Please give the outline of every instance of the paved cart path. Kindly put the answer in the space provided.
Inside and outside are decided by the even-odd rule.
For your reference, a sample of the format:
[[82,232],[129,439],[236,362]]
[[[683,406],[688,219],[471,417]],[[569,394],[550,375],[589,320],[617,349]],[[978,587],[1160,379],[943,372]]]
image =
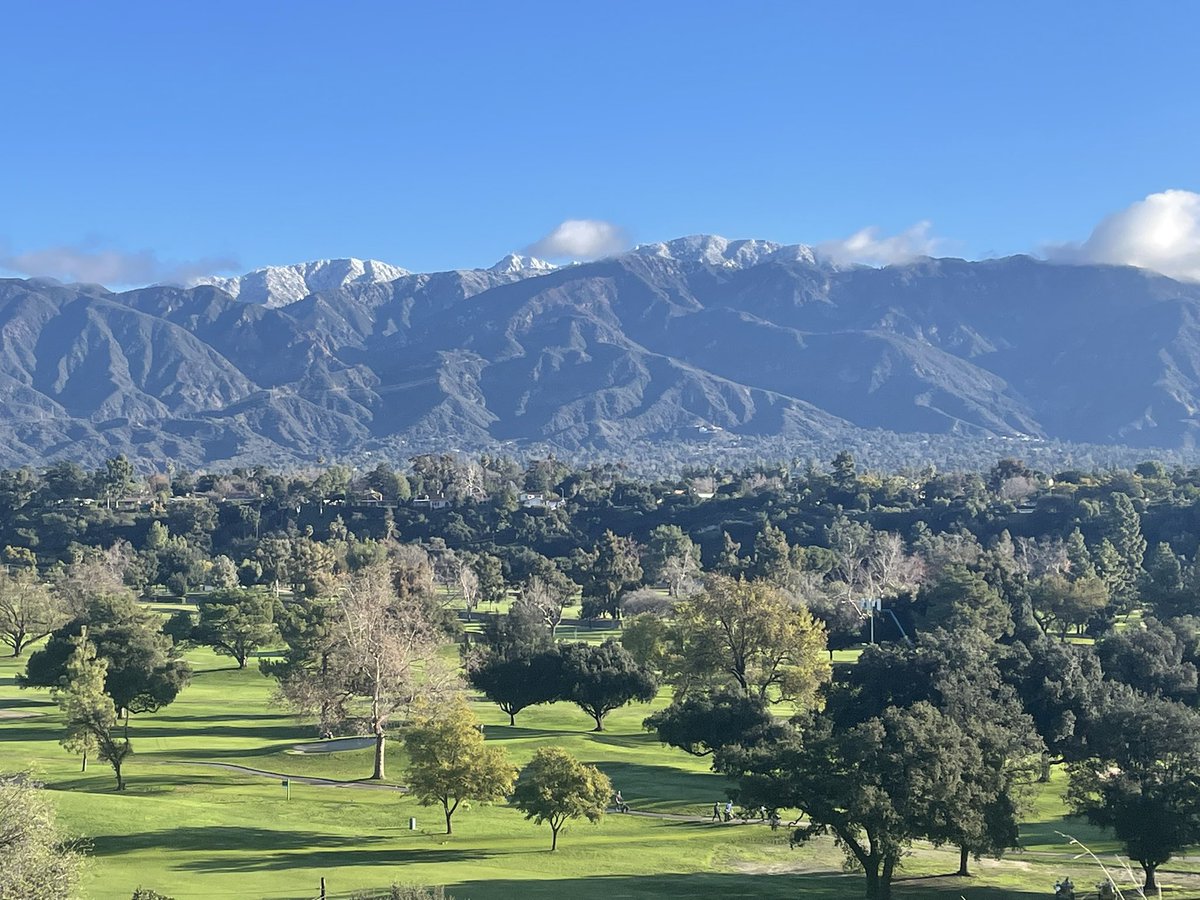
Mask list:
[[210,762],[176,761],[181,765],[195,765],[221,769],[259,777],[271,778],[281,780],[286,779],[297,784],[327,787],[366,790],[378,790],[402,793],[408,793],[408,788],[402,785],[386,784],[367,781],[347,781],[311,776],[275,772],[234,764]]

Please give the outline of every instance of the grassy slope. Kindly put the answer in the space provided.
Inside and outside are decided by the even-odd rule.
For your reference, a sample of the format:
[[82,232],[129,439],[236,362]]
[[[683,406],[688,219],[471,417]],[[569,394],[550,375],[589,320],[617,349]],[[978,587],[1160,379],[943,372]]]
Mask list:
[[[19,691],[12,680],[21,663],[0,660],[0,709],[42,712],[29,719],[0,719],[0,771],[32,766],[55,791],[63,820],[72,831],[90,838],[96,862],[88,890],[98,900],[127,897],[138,883],[183,899],[205,897],[313,898],[324,875],[332,897],[392,882],[446,884],[458,898],[541,897],[775,897],[850,898],[861,896],[861,877],[841,874],[841,854],[825,841],[792,852],[784,830],[774,833],[762,825],[719,826],[610,815],[600,825],[574,824],[565,831],[559,853],[546,853],[550,835],[507,807],[484,807],[459,811],[453,838],[440,833],[440,812],[393,793],[292,785],[290,802],[278,782],[200,766],[199,761],[220,761],[287,773],[354,779],[370,774],[370,749],[308,757],[287,752],[293,743],[312,739],[312,732],[270,706],[271,683],[253,668],[240,672],[205,650],[191,654],[197,675],[178,701],[158,714],[135,717],[131,731],[136,753],[128,765],[129,791],[115,795],[109,768],[95,763],[82,775],[77,760],[59,748],[56,710],[43,692]],[[590,720],[575,708],[560,704],[522,712],[514,729],[493,706],[476,703],[490,739],[501,742],[519,764],[541,746],[556,744],[603,768],[637,810],[704,813],[724,794],[725,782],[707,771],[705,762],[662,747],[639,728],[648,706],[617,711],[604,734],[589,733]],[[898,894],[905,897],[987,898],[1044,896],[1056,877],[1069,871],[1080,885],[1096,881],[1088,866],[1065,859],[1056,830],[1070,831],[1106,850],[1103,837],[1077,823],[1062,826],[1059,782],[1040,798],[1028,830],[1030,851],[1002,862],[977,865],[982,877],[971,880],[922,878],[956,868],[954,854],[925,847],[909,858]],[[403,759],[398,742],[392,741],[388,761],[391,776],[402,779]],[[408,830],[409,816],[418,818],[418,831]]]

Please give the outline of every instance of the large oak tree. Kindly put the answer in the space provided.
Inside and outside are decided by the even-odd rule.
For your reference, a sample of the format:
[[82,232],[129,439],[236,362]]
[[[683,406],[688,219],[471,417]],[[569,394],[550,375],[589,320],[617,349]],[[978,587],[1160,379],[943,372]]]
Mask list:
[[813,704],[819,689],[830,678],[830,667],[825,653],[826,633],[805,606],[795,601],[777,586],[764,581],[750,581],[712,574],[705,579],[704,588],[678,605],[676,617],[681,633],[681,650],[678,661],[677,688],[713,688],[730,684],[745,694],[771,701],[792,701],[802,707]]

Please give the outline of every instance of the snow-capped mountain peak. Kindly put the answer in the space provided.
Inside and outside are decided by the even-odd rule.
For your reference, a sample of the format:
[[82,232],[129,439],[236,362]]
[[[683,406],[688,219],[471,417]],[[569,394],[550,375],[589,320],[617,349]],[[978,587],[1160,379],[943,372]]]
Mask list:
[[285,266],[266,267],[235,277],[203,276],[190,281],[189,286],[212,285],[240,300],[273,308],[289,305],[313,293],[334,290],[352,284],[365,284],[389,282],[410,274],[407,270],[380,261],[344,258],[313,261]]
[[538,273],[551,271],[557,268],[555,265],[535,257],[510,253],[490,267],[488,271],[499,274]]
[[[283,266],[264,267],[239,276],[201,276],[190,281],[187,286],[212,285],[243,302],[278,308],[294,303],[314,293],[335,291],[348,286],[387,283],[414,273],[378,260],[343,258],[319,260]],[[747,268],[772,260],[790,260],[815,265],[818,261],[813,249],[805,245],[786,245],[764,240],[730,240],[717,235],[693,235],[664,242],[640,245],[628,253],[674,260],[684,263],[735,269]],[[554,271],[560,267],[533,256],[510,253],[486,269],[472,270],[479,276],[521,279]]]
[[664,242],[639,245],[631,253],[728,268],[746,268],[774,259],[785,259],[815,264],[816,257],[812,248],[806,245],[782,245],[774,242],[754,239],[746,240],[730,240],[717,235],[693,235]]

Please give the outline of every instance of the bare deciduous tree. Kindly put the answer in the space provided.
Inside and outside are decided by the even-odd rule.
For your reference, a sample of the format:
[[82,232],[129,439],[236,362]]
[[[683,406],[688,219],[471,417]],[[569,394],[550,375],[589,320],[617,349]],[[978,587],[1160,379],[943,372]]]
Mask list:
[[828,530],[829,545],[834,555],[830,573],[831,586],[844,600],[851,601],[865,595],[869,578],[869,562],[874,531],[869,525],[851,521],[844,516],[832,522]]
[[71,615],[79,615],[85,612],[93,599],[100,596],[131,596],[132,592],[125,580],[125,576],[133,564],[136,554],[128,542],[118,542],[106,550],[90,551],[80,555],[54,577],[53,582],[55,591]]
[[1003,499],[1015,502],[1019,502],[1038,490],[1039,486],[1035,479],[1022,475],[1018,475],[1004,479],[999,488],[998,495]]
[[903,540],[896,533],[876,531],[866,524],[855,522],[842,518],[830,525],[830,543],[835,555],[829,588],[832,595],[846,602],[891,597],[917,587],[925,579],[926,567],[921,557],[907,552]]
[[1018,565],[1025,575],[1032,579],[1038,579],[1050,575],[1065,575],[1070,567],[1069,559],[1064,542],[1058,537],[1033,538],[1021,536],[1015,539],[1015,558]]
[[10,574],[0,574],[0,641],[12,648],[12,656],[18,657],[28,645],[46,636],[68,620],[69,615],[65,605],[48,587],[39,580],[35,571],[25,570]]
[[700,588],[701,568],[695,556],[689,553],[671,555],[663,564],[662,572],[670,597],[686,597]]
[[867,589],[875,596],[893,596],[916,587],[923,580],[925,571],[923,562],[918,556],[908,553],[900,536],[891,532],[876,532],[870,545],[870,553],[867,559]]
[[470,565],[460,565],[457,575],[457,589],[461,597],[468,621],[470,620],[473,611],[480,601],[480,584],[479,577]]
[[572,593],[568,587],[537,576],[531,576],[522,589],[521,594],[515,604],[528,610],[548,626],[552,640],[555,636],[557,627],[563,619],[565,608],[571,603]]
[[373,778],[384,779],[386,736],[390,722],[420,696],[428,701],[454,685],[455,675],[437,655],[439,635],[421,595],[396,591],[396,573],[386,565],[376,565],[363,569],[344,583],[330,629],[330,653],[325,671],[300,670],[281,681],[282,696],[301,713],[337,714],[343,723],[356,723],[367,730],[375,742]]

